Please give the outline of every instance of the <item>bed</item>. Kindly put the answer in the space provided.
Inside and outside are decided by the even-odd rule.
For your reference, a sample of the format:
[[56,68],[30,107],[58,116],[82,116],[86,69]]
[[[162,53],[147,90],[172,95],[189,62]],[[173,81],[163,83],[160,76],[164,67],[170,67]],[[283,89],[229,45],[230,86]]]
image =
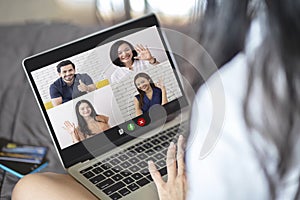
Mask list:
[[[0,26],[0,67],[1,71],[0,76],[0,137],[12,140],[24,144],[43,145],[48,147],[49,151],[47,157],[50,161],[48,166],[41,171],[49,171],[53,172],[64,173],[64,170],[58,158],[49,134],[32,92],[28,81],[22,68],[22,60],[26,57],[42,51],[64,43],[101,29],[101,27],[81,27],[65,23],[27,23],[25,24]],[[17,177],[0,169],[0,200],[11,200],[11,193],[14,186],[18,179]]]

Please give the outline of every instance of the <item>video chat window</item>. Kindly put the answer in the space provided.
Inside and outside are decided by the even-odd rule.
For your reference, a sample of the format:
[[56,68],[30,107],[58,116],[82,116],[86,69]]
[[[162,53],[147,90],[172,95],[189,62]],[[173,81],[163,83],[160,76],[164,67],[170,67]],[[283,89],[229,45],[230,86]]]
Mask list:
[[93,49],[60,61],[33,72],[32,75],[36,84],[62,150],[63,149],[73,144],[89,138],[108,130],[113,127],[130,120],[148,111],[152,105],[159,104],[163,105],[172,101],[182,96],[180,89],[165,51],[156,27],[151,27],[146,29],[97,47]]

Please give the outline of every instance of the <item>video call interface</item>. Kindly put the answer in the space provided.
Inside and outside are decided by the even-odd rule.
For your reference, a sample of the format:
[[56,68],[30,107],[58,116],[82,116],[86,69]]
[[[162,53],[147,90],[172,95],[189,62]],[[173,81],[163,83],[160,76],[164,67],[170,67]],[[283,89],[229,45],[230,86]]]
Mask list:
[[182,93],[179,86],[172,67],[169,61],[156,26],[153,26],[96,47],[90,50],[62,60],[32,72],[32,75],[55,133],[61,149],[64,149],[82,141],[88,139],[92,139],[94,136],[105,133],[109,134],[109,130],[122,124],[126,124],[123,129],[118,129],[118,134],[121,135],[125,132],[129,134],[137,128],[141,128],[149,123],[149,118],[145,117],[153,105],[159,105],[163,106],[181,97]]

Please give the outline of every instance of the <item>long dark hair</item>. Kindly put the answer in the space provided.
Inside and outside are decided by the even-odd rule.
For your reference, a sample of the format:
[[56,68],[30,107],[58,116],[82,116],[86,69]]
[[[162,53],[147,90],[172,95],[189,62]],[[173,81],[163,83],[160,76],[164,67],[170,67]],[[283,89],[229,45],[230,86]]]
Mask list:
[[77,102],[75,108],[77,118],[78,122],[78,125],[80,130],[83,134],[90,135],[92,134],[91,130],[88,127],[88,125],[85,119],[80,115],[79,110],[79,106],[83,103],[89,104],[88,105],[91,109],[91,114],[90,116],[94,118],[95,121],[99,121],[95,118],[98,116],[92,104],[87,100],[81,100]]
[[140,98],[138,99],[139,101],[139,105],[141,109],[143,106],[143,99],[145,95],[145,92],[139,89],[138,88],[136,84],[136,80],[141,77],[147,79],[150,83],[151,88],[154,89],[152,88],[157,88],[153,82],[153,81],[149,75],[145,73],[142,72],[142,73],[135,74],[137,75],[134,77],[134,84],[136,88],[139,93]]
[[[251,134],[249,134],[249,139],[257,153],[259,162],[264,172],[269,188],[270,199],[276,199],[287,175],[290,171],[295,160],[300,153],[296,151],[296,145],[299,141],[300,133],[299,125],[300,113],[300,96],[299,92],[300,80],[300,25],[299,21],[300,17],[300,5],[298,1],[290,0],[283,1],[277,0],[254,1],[228,0],[209,0],[200,26],[200,41],[212,57],[218,67],[229,61],[237,53],[244,50],[245,45],[244,41],[249,30],[249,22],[254,19],[257,13],[262,12],[267,18],[265,29],[266,35],[259,49],[253,58],[248,58],[249,70],[249,74],[247,92],[244,99],[243,107],[245,120],[250,132],[257,131],[268,141],[272,142],[276,148],[279,159],[276,168],[277,177],[268,170],[265,155],[256,145]],[[253,107],[251,100],[254,96],[256,86],[260,87],[264,94],[261,106],[262,116],[262,123],[258,124],[251,114]],[[298,188],[294,199],[300,199],[300,177],[298,177]]]
[[[267,20],[266,28],[267,26],[266,36],[261,48],[256,53],[255,60],[249,60],[250,66],[249,84],[248,85],[244,106],[245,119],[248,127],[259,132],[264,138],[273,143],[276,148],[278,155],[278,160],[276,168],[277,174],[270,174],[266,168],[264,154],[259,152],[263,167],[269,183],[270,193],[272,199],[276,198],[284,182],[284,180],[292,168],[295,160],[299,156],[300,152],[296,152],[296,145],[299,141],[300,131],[299,127],[300,111],[300,97],[299,92],[300,80],[300,26],[299,22],[300,16],[300,6],[299,2],[290,0],[284,1],[275,0],[271,1],[265,0]],[[264,94],[264,99],[262,103],[263,126],[257,123],[251,114],[251,98],[255,91],[255,86],[258,82],[261,83]],[[295,199],[299,199],[300,185],[300,176],[298,179],[298,188]]]
[[131,50],[133,55],[132,58],[132,62],[134,61],[134,57],[138,56],[137,55],[137,53],[132,44],[128,42],[123,40],[120,40],[116,42],[111,46],[110,51],[110,56],[111,60],[115,65],[120,67],[124,67],[125,65],[124,63],[120,61],[118,54],[118,50],[119,46],[125,43],[126,44],[130,47]]

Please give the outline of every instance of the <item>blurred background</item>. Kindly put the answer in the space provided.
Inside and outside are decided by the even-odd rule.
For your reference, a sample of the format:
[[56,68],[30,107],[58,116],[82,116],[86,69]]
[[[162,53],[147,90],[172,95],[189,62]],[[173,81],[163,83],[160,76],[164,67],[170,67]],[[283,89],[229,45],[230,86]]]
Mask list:
[[[166,33],[170,42],[171,50],[175,50],[189,54],[192,52],[186,42],[178,38],[181,33],[198,42],[200,41],[199,26],[202,15],[207,6],[207,0],[0,0],[0,26],[4,32],[8,29],[15,29],[14,32],[19,32],[15,37],[21,36],[24,30],[24,34],[36,34],[35,45],[38,48],[34,48],[33,53],[45,50],[99,30],[100,30],[127,20],[137,18],[149,13],[155,13],[159,20],[162,27],[176,32],[176,34],[170,34]],[[194,74],[186,66],[181,68],[182,74],[188,74],[188,79],[192,82]],[[186,60],[188,56],[180,57],[175,55],[176,60],[182,66],[187,64]],[[12,35],[6,32],[6,36],[0,38],[0,43],[4,41],[7,35]],[[39,38],[42,34],[46,38]],[[200,83],[191,83],[194,85]]]
[[39,21],[46,21],[51,22],[55,21],[64,22],[68,22],[81,25],[95,25],[99,24],[108,26],[129,19],[138,17],[151,12],[155,12],[158,16],[162,24],[168,26],[180,26],[191,23],[196,19],[199,11],[204,8],[203,1],[191,0],[174,0],[170,1],[154,0],[45,0],[41,1],[37,0],[0,0],[0,24],[12,24]]

